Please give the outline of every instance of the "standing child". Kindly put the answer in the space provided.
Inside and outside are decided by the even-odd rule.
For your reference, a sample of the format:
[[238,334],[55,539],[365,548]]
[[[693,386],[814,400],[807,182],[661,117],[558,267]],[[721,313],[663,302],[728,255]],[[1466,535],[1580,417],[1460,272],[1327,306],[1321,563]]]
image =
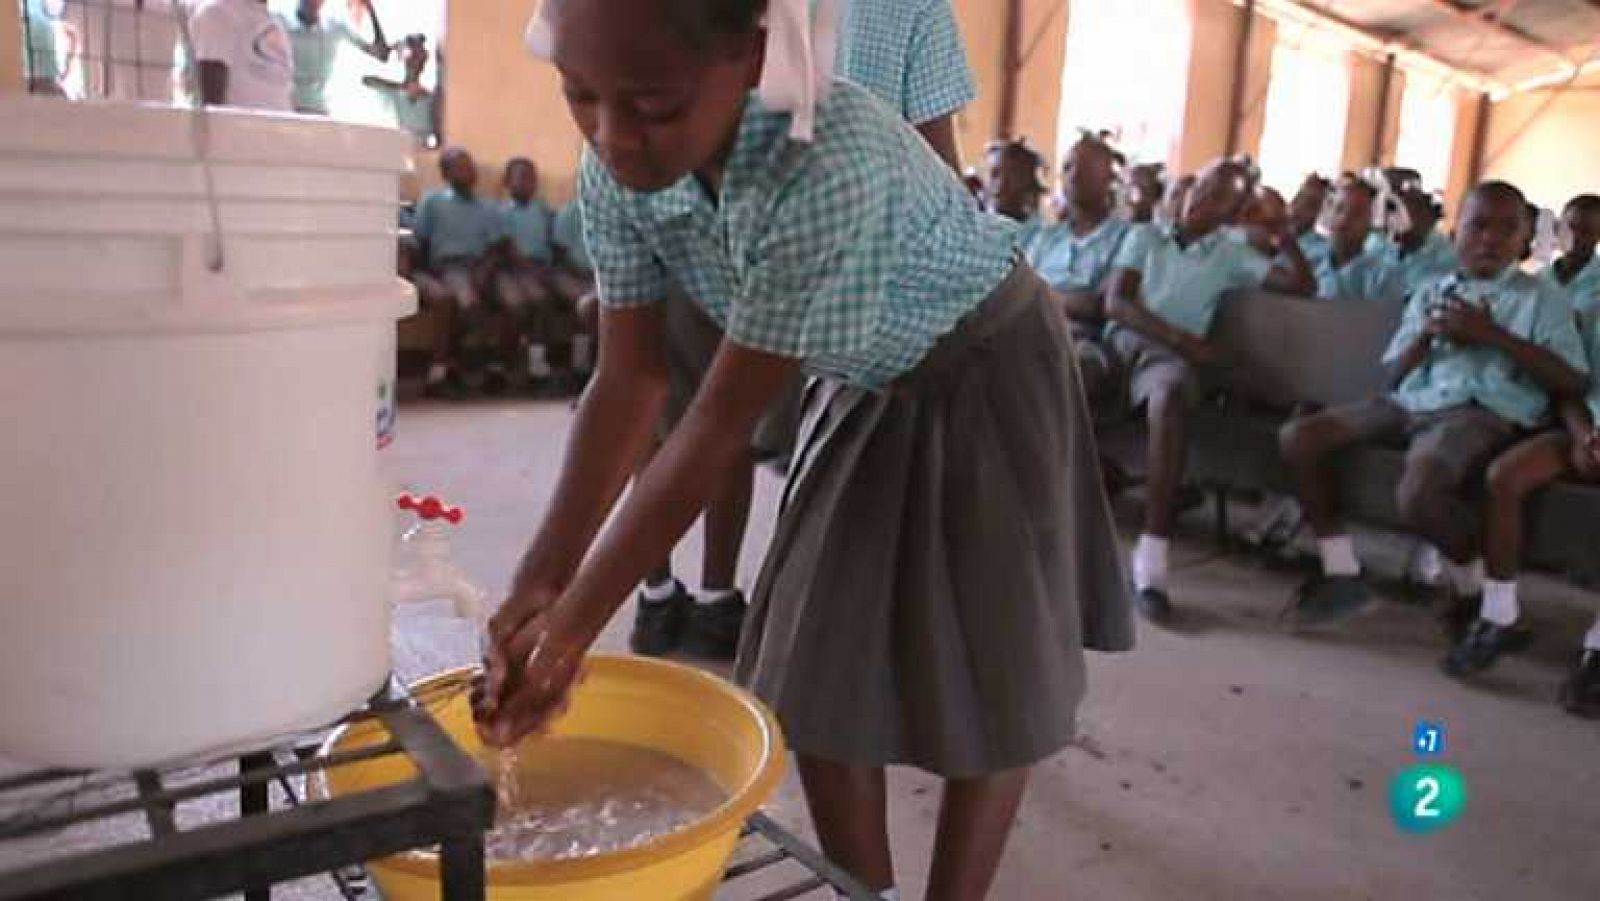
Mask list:
[[1286,260],[1277,266],[1247,244],[1228,238],[1221,230],[1224,222],[1247,201],[1248,173],[1239,163],[1224,160],[1210,164],[1198,179],[1175,225],[1164,227],[1145,225],[1130,233],[1117,257],[1106,300],[1111,323],[1107,340],[1127,380],[1127,398],[1131,409],[1145,408],[1149,426],[1146,523],[1131,559],[1137,609],[1152,621],[1166,621],[1173,611],[1168,592],[1168,550],[1177,495],[1183,478],[1189,415],[1200,398],[1202,372],[1221,363],[1219,349],[1206,338],[1221,297],[1230,290],[1260,286],[1289,293],[1309,293],[1312,275],[1287,229],[1279,238],[1277,250]]
[[327,115],[329,111],[326,92],[340,48],[347,43],[380,62],[387,62],[391,51],[376,13],[369,0],[364,0],[360,6],[363,14],[372,21],[373,39],[369,42],[356,33],[344,19],[324,20],[323,13],[324,0],[300,0],[294,16],[285,22],[292,50],[294,79],[293,105],[296,112],[315,115]]
[[430,394],[457,393],[462,389],[459,354],[470,352],[476,356],[496,344],[493,313],[483,301],[492,261],[487,253],[503,236],[502,218],[496,209],[475,194],[478,172],[472,156],[462,147],[450,147],[440,155],[440,172],[448,186],[428,193],[418,205],[414,226],[421,265],[413,275],[421,304],[439,312],[446,324],[436,331],[426,388]]
[[1288,422],[1280,436],[1281,450],[1293,473],[1299,498],[1318,537],[1323,573],[1301,586],[1295,613],[1302,622],[1320,622],[1348,615],[1370,599],[1350,537],[1338,519],[1330,462],[1337,452],[1364,443],[1400,438],[1408,440],[1405,468],[1397,490],[1396,507],[1407,526],[1440,549],[1456,565],[1450,577],[1457,593],[1475,593],[1481,582],[1480,512],[1460,492],[1478,479],[1493,456],[1525,429],[1539,427],[1549,412],[1549,394],[1580,393],[1587,367],[1569,303],[1560,291],[1520,271],[1515,265],[1522,235],[1522,192],[1504,182],[1486,182],[1473,189],[1466,198],[1456,240],[1462,269],[1413,294],[1383,361],[1394,374],[1395,390],[1386,397],[1330,409]]
[[[533,43],[550,48],[577,124],[589,142],[579,182],[603,306],[601,366],[582,402],[554,500],[492,628],[494,643],[479,730],[502,746],[540,727],[561,705],[587,649],[634,584],[685,532],[727,470],[747,454],[756,423],[800,366],[815,375],[780,523],[754,596],[737,675],[777,711],[797,760],[825,852],[886,897],[893,897],[883,767],[914,764],[948,778],[928,897],[976,901],[988,891],[1032,764],[1069,744],[1084,677],[1082,646],[1125,648],[1131,638],[1116,547],[1064,325],[1046,301],[1048,288],[1014,255],[1013,228],[976,209],[948,167],[889,108],[849,82],[795,83],[784,75],[829,67],[779,64],[774,48],[792,47],[807,2],[686,4],[663,0],[559,0],[544,5]],[[725,328],[710,371],[672,437],[610,516],[650,436],[667,387],[660,298],[670,275]]]
[[552,384],[554,379],[569,385],[572,342],[577,329],[575,304],[554,285],[553,211],[538,197],[538,170],[530,159],[519,157],[508,161],[503,178],[508,195],[501,207],[505,228],[504,261],[493,279],[499,299],[516,323],[515,333],[527,339],[526,355],[520,354],[520,341],[514,349],[522,358],[518,370],[525,369],[537,386]]

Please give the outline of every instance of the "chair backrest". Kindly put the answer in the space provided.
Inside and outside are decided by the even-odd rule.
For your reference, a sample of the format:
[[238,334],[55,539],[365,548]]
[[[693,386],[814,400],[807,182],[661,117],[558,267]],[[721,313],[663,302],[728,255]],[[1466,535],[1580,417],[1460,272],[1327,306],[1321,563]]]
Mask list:
[[1225,348],[1232,367],[1224,382],[1236,394],[1259,403],[1282,407],[1304,402],[1326,405],[1352,402],[1384,393],[1388,378],[1381,363],[1382,354],[1399,322],[1403,304],[1358,300],[1314,300],[1260,291],[1234,293],[1223,300],[1211,336]]

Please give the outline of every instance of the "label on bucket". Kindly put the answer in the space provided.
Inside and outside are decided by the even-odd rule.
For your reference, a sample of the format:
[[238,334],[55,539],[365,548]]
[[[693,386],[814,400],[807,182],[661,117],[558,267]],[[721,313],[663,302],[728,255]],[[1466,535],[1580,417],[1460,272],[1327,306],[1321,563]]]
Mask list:
[[395,329],[385,329],[385,338],[380,344],[380,358],[378,362],[378,376],[376,400],[376,446],[381,450],[389,446],[394,440],[397,417],[397,339]]

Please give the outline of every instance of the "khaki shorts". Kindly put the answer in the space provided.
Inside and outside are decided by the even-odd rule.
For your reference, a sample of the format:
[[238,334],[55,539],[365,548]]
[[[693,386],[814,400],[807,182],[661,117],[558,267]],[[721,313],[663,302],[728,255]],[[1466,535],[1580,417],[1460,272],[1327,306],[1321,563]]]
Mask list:
[[1190,406],[1198,403],[1203,393],[1199,372],[1174,349],[1163,343],[1126,328],[1117,328],[1111,332],[1107,341],[1118,369],[1126,385],[1130,409],[1136,410],[1147,403],[1152,396],[1163,391],[1173,391]]
[[1439,467],[1443,481],[1457,487],[1481,473],[1497,453],[1518,436],[1519,430],[1515,424],[1474,403],[1438,411],[1412,413],[1389,398],[1377,399],[1331,408],[1319,414],[1337,421],[1345,432],[1359,443],[1403,440],[1407,443],[1406,464],[1408,469],[1419,462]]

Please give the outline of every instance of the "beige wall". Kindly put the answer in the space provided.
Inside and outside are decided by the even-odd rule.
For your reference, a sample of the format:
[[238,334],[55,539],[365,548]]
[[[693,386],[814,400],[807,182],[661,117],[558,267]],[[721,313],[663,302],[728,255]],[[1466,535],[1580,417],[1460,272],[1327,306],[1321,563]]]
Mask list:
[[[1190,0],[1193,31],[1189,66],[1189,88],[1177,158],[1170,162],[1181,172],[1192,172],[1227,151],[1228,117],[1233,90],[1235,53],[1247,14],[1228,0]],[[1264,17],[1255,15],[1248,55],[1249,67],[1243,97],[1243,114],[1238,152],[1257,154],[1265,121],[1265,99],[1276,32],[1275,24]]]
[[[1018,93],[1016,133],[1024,137],[1049,160],[1055,161],[1064,148],[1056,148],[1056,143],[1066,39],[1066,26],[1069,3],[1062,0],[1024,0],[1021,53],[1025,54],[1018,80]],[[956,0],[966,7],[985,5],[967,0]],[[993,7],[1002,5],[991,0]]]
[[1480,94],[1471,91],[1456,90],[1456,117],[1449,176],[1445,189],[1446,223],[1453,224],[1462,199],[1475,181],[1472,166],[1481,115]]
[[[1386,104],[1381,97],[1383,82],[1384,62],[1362,55],[1352,54],[1350,60],[1350,93],[1344,146],[1340,167],[1349,172],[1369,166],[1391,164],[1394,160],[1398,143],[1401,106],[1406,79],[1404,71],[1397,68],[1393,71]],[[1378,133],[1380,108],[1384,118],[1382,125],[1383,141],[1377,160],[1372,155],[1374,141]]]
[[22,86],[22,78],[20,4],[14,0],[0,0],[0,94],[19,92]]
[[1498,102],[1492,107],[1485,159],[1487,176],[1511,181],[1521,187],[1535,204],[1558,209],[1575,194],[1600,192],[1600,73],[1592,73],[1564,93],[1555,88],[1526,93]]

